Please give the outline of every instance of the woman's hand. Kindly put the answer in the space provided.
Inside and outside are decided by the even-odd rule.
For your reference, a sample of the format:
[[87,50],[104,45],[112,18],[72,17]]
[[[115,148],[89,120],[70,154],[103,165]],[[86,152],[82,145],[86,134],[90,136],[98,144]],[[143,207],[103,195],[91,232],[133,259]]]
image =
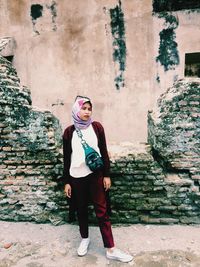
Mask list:
[[64,189],[65,193],[68,198],[71,198],[71,188],[70,184],[66,184]]
[[111,185],[111,181],[110,177],[104,177],[103,180],[103,184],[106,192],[108,189],[110,189]]

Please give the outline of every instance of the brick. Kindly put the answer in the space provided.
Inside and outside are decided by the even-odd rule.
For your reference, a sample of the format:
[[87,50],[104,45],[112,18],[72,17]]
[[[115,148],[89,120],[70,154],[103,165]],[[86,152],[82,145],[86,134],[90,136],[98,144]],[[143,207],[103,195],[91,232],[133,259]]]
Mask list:
[[3,151],[12,151],[12,147],[3,147]]
[[160,218],[160,223],[171,224],[175,224],[179,223],[179,219],[171,218]]
[[192,207],[191,206],[182,204],[183,205],[178,206],[178,210],[183,211],[193,210],[192,209]]
[[160,211],[173,211],[177,209],[177,206],[171,206],[173,205],[169,206],[159,206],[157,209]]
[[0,128],[5,128],[7,126],[5,124],[1,123],[0,124]]
[[27,151],[29,149],[26,147],[16,147],[15,146],[14,151],[18,152],[20,151],[24,152],[22,151]]
[[8,166],[5,165],[0,165],[0,170],[4,169]]
[[21,161],[16,159],[17,160],[4,160],[3,163],[9,165],[20,165],[21,163]]
[[35,160],[22,160],[22,162],[21,160],[22,164],[29,165],[30,164],[31,165],[35,163]]
[[190,177],[194,180],[200,180],[200,175],[193,175]]
[[0,185],[13,185],[13,181],[11,180],[0,180]]
[[161,219],[159,218],[149,218],[148,223],[155,224],[160,224],[161,223]]

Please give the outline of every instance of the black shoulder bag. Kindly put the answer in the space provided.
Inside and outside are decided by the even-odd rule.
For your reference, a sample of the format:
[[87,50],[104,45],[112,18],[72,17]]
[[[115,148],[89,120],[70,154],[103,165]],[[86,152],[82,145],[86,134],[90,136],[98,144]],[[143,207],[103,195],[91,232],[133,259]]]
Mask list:
[[92,172],[99,170],[103,168],[103,162],[102,158],[96,150],[89,146],[85,140],[83,138],[82,132],[78,129],[76,127],[76,131],[79,138],[80,138],[81,144],[84,150],[85,156],[85,160],[86,164]]

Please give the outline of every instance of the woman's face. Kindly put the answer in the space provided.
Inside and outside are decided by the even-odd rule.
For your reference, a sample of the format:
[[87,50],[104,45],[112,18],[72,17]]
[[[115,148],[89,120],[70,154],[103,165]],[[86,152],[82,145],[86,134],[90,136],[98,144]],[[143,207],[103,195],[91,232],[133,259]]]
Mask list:
[[92,105],[91,107],[90,103],[87,103],[83,104],[83,105],[79,113],[79,116],[81,120],[86,121],[89,119],[90,119],[90,118],[92,114]]

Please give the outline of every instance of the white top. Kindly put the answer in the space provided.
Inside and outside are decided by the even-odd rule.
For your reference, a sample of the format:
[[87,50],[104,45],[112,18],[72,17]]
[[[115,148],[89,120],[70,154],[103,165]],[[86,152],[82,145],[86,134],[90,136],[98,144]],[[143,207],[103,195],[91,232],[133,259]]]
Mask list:
[[[69,172],[72,177],[77,178],[84,177],[88,175],[92,172],[86,164],[85,161],[85,155],[84,150],[82,146],[80,138],[78,136],[76,131],[73,132],[72,141],[72,148],[71,163]],[[97,137],[94,131],[92,124],[87,128],[81,130],[83,137],[83,138],[87,143],[87,144],[93,148],[100,154],[100,150],[99,150]]]

